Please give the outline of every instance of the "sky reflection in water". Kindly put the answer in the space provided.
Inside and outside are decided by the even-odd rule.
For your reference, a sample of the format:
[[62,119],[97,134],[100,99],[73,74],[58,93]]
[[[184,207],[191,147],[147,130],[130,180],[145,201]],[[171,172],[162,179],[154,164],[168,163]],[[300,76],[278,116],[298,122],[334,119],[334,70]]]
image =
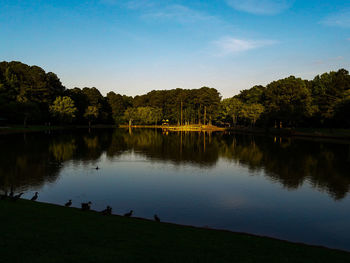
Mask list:
[[[207,135],[196,133],[173,133],[166,135],[158,130],[117,130],[106,130],[54,132],[50,134],[9,135],[0,137],[1,166],[0,171],[0,190],[10,190],[12,186],[16,192],[25,191],[24,198],[30,198],[35,190],[39,192],[39,201],[63,204],[69,199],[73,199],[73,206],[79,207],[82,201],[92,201],[92,209],[101,210],[108,205],[112,206],[114,213],[121,214],[133,209],[136,217],[153,218],[153,214],[157,213],[163,221],[259,234],[290,240],[350,250],[350,199],[348,195],[350,180],[350,149],[349,144],[286,139],[217,133]],[[96,170],[96,165],[102,169]]]

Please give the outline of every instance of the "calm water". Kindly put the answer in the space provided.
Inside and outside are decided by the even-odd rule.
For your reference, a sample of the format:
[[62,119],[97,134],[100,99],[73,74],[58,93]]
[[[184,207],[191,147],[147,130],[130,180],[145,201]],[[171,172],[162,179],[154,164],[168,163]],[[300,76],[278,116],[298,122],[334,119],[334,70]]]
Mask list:
[[[153,218],[154,213],[158,214],[162,221],[258,234],[294,241],[350,250],[350,144],[332,142],[242,135],[223,133],[175,133],[163,134],[161,130],[98,130],[84,130],[23,134],[0,136],[0,191],[10,191],[11,187],[17,192],[25,192],[24,198],[30,198],[35,190],[39,192],[39,201],[63,204],[69,199],[73,199],[73,206],[79,207],[81,202],[93,201],[92,209],[101,210],[108,205],[112,206],[114,213],[121,214],[133,209],[136,217]],[[96,170],[96,165],[102,169]]]

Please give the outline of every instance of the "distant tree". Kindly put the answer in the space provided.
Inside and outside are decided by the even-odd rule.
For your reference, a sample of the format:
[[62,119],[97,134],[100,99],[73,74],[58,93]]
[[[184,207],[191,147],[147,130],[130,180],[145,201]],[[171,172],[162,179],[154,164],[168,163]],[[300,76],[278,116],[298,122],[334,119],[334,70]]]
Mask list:
[[294,126],[302,122],[306,118],[311,117],[315,109],[312,106],[312,102],[311,91],[307,87],[305,81],[299,78],[295,78],[294,76],[290,76],[290,77],[273,82],[267,85],[264,96],[265,96],[265,108],[268,115],[270,121],[276,121],[283,122],[286,124]]
[[85,112],[84,117],[88,120],[89,126],[90,128],[92,121],[93,121],[97,119],[99,115],[99,111],[97,107],[95,106],[88,106]]
[[53,116],[57,118],[62,122],[70,123],[75,119],[76,115],[77,109],[74,104],[74,102],[71,98],[67,96],[63,96],[63,97],[60,96],[56,98],[56,99],[50,107],[50,112]]
[[322,124],[325,122],[329,122],[333,119],[336,107],[350,94],[350,78],[349,73],[346,69],[341,69],[336,72],[332,71],[321,75],[317,75],[310,84],[313,98],[313,103],[316,109],[317,109],[316,114],[319,120]]
[[124,118],[128,121],[130,127],[132,124],[133,120],[137,119],[137,109],[133,108],[134,107],[131,107],[127,108],[127,109],[124,114]]
[[73,100],[75,105],[77,109],[76,116],[76,118],[75,118],[78,123],[85,123],[85,119],[84,115],[88,106],[89,106],[88,98],[87,98],[86,94],[84,94],[80,88],[74,87],[76,88],[70,89],[69,89],[65,92],[66,96],[68,96]]
[[107,95],[107,101],[111,109],[112,113],[112,117],[115,123],[118,124],[123,120],[124,113],[127,108],[131,106],[132,106],[132,97],[124,96],[117,94],[113,92],[109,92]]
[[244,104],[242,108],[241,107],[240,115],[243,119],[244,118],[249,121],[252,126],[256,126],[255,125],[256,122],[264,111],[264,106],[260,104]]
[[156,126],[157,124],[162,118],[162,109],[160,108],[152,108],[152,121],[153,121]]
[[134,114],[133,120],[135,120],[140,124],[157,124],[157,122],[161,120],[162,116],[162,111],[160,108],[144,107],[137,107]]
[[256,103],[262,104],[264,100],[264,95],[265,87],[260,85],[256,86],[255,86],[249,89],[240,91],[240,94],[235,96],[235,98],[240,99],[243,103],[248,104],[258,104]]
[[228,116],[232,118],[233,126],[236,126],[240,115],[243,104],[239,99],[235,98],[227,98],[229,99],[224,99],[221,103],[222,114],[225,116]]
[[[112,110],[109,105],[107,99],[102,96],[98,89],[94,87],[90,88],[86,87],[82,89],[82,93],[85,95],[89,106],[93,106],[97,109],[98,113],[96,118],[96,122],[97,121],[101,123],[108,123],[112,122]],[[85,111],[87,110],[86,108]]]

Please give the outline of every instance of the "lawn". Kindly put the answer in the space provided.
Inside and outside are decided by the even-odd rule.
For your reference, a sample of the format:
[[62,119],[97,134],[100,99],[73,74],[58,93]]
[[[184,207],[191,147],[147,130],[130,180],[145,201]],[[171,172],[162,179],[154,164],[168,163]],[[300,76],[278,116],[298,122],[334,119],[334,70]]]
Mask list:
[[274,239],[224,231],[205,229],[166,223],[159,223],[142,219],[117,216],[104,216],[99,213],[92,211],[85,212],[75,208],[68,208],[60,206],[23,200],[14,201],[8,200],[0,200],[0,262],[309,262],[350,262],[350,253],[335,250],[292,243]]

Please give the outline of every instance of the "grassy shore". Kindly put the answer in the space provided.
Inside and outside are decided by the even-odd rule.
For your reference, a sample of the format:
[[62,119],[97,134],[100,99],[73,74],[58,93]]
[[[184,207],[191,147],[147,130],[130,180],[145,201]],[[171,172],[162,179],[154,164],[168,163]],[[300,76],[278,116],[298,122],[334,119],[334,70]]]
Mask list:
[[[302,128],[292,129],[288,128],[278,129],[272,128],[268,129],[256,127],[239,127],[225,128],[208,125],[195,125],[173,126],[151,125],[132,125],[131,129],[146,128],[161,128],[170,131],[200,132],[201,131],[209,132],[218,131],[229,131],[248,134],[259,134],[280,136],[293,137],[298,137],[326,139],[350,140],[350,129],[340,129],[318,128]],[[78,129],[82,128],[87,129],[90,127],[81,125],[77,126],[71,125],[73,126],[30,126],[26,127],[22,126],[18,126],[0,127],[0,134],[6,134],[41,131],[68,129]],[[116,125],[92,125],[90,128],[94,129],[99,128],[116,128]],[[129,128],[129,125],[119,125],[120,128]]]
[[134,125],[130,126],[126,125],[119,125],[119,127],[124,128],[130,128],[128,127],[135,128],[156,128],[163,129],[171,131],[198,131],[209,131],[207,132],[214,131],[224,131],[227,129],[225,128],[219,127],[211,125],[204,125],[195,124],[191,125],[184,125],[180,126],[176,125]]
[[159,223],[147,220],[117,216],[105,216],[96,212],[84,212],[78,209],[24,200],[13,201],[7,200],[0,200],[0,262],[132,262],[290,262],[350,262],[350,253],[282,241],[274,239],[222,231],[198,228],[165,223]]

